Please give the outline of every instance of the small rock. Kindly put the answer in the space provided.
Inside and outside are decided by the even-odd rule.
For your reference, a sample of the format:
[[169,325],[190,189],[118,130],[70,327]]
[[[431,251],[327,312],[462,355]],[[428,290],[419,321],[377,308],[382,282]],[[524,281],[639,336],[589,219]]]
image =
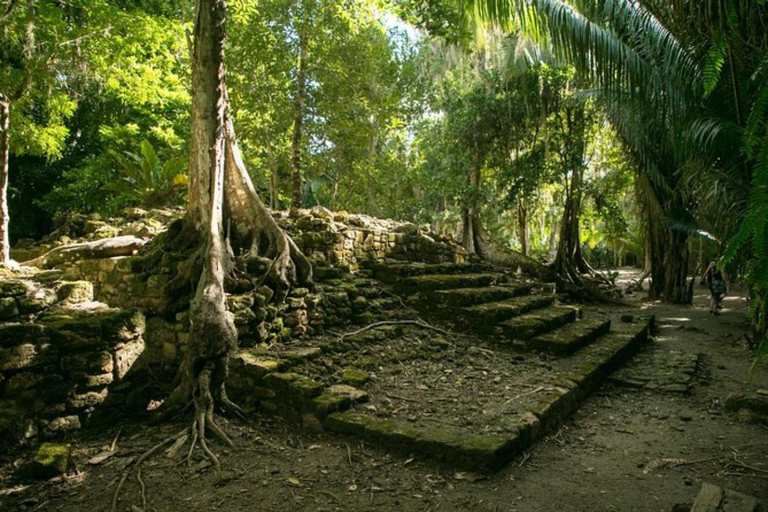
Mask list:
[[40,447],[30,467],[30,476],[36,479],[45,480],[66,473],[70,466],[71,462],[71,445],[65,444],[43,443]]

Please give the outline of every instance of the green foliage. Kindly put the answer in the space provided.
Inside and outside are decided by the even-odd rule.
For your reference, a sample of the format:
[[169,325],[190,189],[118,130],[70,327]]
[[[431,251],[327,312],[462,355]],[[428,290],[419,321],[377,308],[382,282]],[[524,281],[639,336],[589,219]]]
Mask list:
[[112,184],[118,196],[122,196],[130,200],[134,200],[143,206],[150,207],[166,206],[180,203],[181,193],[187,189],[188,177],[184,172],[186,168],[186,159],[177,157],[161,162],[152,144],[145,139],[140,145],[139,153],[126,152],[120,153],[111,149],[109,152],[119,166],[121,173],[121,179]]

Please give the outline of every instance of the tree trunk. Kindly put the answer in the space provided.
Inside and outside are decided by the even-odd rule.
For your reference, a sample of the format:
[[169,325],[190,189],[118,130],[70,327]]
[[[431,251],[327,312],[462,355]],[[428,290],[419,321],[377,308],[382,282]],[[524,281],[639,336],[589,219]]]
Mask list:
[[5,266],[10,264],[9,220],[8,197],[8,191],[10,136],[10,101],[0,100],[0,265]]
[[528,209],[523,198],[518,198],[518,221],[519,235],[521,247],[521,253],[525,256],[529,256],[528,235]]
[[[470,254],[481,256],[483,251],[482,242],[482,232],[481,223],[479,217],[479,211],[476,204],[476,200],[473,195],[468,205],[464,206],[462,212],[461,235],[461,243],[465,250]],[[470,190],[475,191],[480,187],[480,169],[475,169],[468,174],[468,183]]]
[[296,88],[296,95],[294,99],[294,122],[292,138],[291,159],[292,168],[291,173],[291,205],[297,207],[301,207],[302,193],[302,184],[301,153],[302,133],[304,110],[306,91],[308,47],[306,21],[302,12],[302,17],[301,26],[298,31],[299,43],[299,57]]
[[665,222],[665,211],[669,211],[683,203],[679,197],[674,197],[663,204],[659,201],[657,193],[647,174],[643,173],[642,179],[643,193],[643,205],[647,216],[648,242],[647,249],[650,260],[651,282],[649,289],[649,299],[660,300],[671,303],[688,304],[692,303],[692,297],[687,284],[690,254],[688,246],[688,236],[684,232],[670,229]]
[[[246,241],[246,253],[274,258],[268,274],[277,286],[277,298],[284,298],[292,284],[299,281],[311,286],[311,266],[289,238],[279,227],[257,195],[240,156],[229,111],[229,102],[225,83],[224,50],[226,0],[198,0],[196,5],[192,70],[193,95],[192,110],[192,135],[190,147],[190,188],[186,224],[204,240],[204,248],[195,256],[202,259],[202,270],[190,308],[190,339],[180,371],[179,384],[162,406],[163,415],[182,409],[192,400],[195,407],[194,437],[219,470],[218,458],[207,448],[204,435],[207,429],[231,444],[227,437],[214,421],[214,408],[237,408],[227,398],[225,388],[229,358],[237,343],[237,333],[233,316],[227,309],[225,283],[235,272],[234,250],[237,242]],[[228,226],[235,228],[224,230],[225,215]]]
[[566,198],[560,229],[560,237],[557,252],[553,266],[558,275],[571,282],[580,283],[580,274],[596,274],[582,256],[580,237],[580,220],[582,196],[582,185],[584,169],[584,157],[586,149],[585,133],[586,127],[585,109],[582,105],[573,109],[566,109],[567,144],[562,150],[563,165],[566,171],[570,171],[570,183],[566,182],[565,192]]
[[560,234],[556,257],[553,266],[557,273],[561,276],[575,282],[579,281],[579,274],[591,273],[592,269],[583,257],[581,249],[579,220],[580,220],[583,168],[572,171],[570,184],[566,191],[566,200],[560,226]]
[[549,261],[554,261],[557,254],[557,243],[559,228],[557,215],[556,208],[553,206],[550,210],[550,216],[551,222],[548,242],[549,242],[548,254],[549,256]]
[[263,132],[264,141],[269,161],[270,177],[270,185],[269,189],[270,193],[269,207],[274,210],[279,209],[279,174],[278,176],[279,167],[277,159],[274,153],[269,135],[265,128]]

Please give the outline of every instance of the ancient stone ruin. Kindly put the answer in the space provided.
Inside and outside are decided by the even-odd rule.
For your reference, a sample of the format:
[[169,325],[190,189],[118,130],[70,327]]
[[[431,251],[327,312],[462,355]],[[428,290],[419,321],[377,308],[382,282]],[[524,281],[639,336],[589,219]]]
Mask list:
[[[501,267],[470,259],[454,241],[429,232],[428,228],[317,208],[310,211],[276,212],[277,220],[314,264],[317,288],[293,288],[284,304],[275,304],[266,285],[228,296],[240,335],[240,348],[232,360],[230,386],[232,396],[246,411],[279,415],[308,429],[323,429],[349,436],[357,436],[398,449],[422,452],[464,466],[495,469],[562,422],[615,366],[647,340],[652,318],[615,317],[568,302],[551,284],[523,274],[519,268]],[[162,291],[177,272],[175,254],[157,253],[152,240],[182,212],[131,209],[122,221],[81,218],[39,245],[25,244],[13,254],[16,259],[32,260],[72,242],[129,237],[139,240],[124,255],[76,260],[66,256],[8,274],[0,285],[0,432],[20,442],[54,438],[62,432],[83,427],[95,418],[107,418],[154,407],[182,359],[189,336],[185,297],[169,298]]]

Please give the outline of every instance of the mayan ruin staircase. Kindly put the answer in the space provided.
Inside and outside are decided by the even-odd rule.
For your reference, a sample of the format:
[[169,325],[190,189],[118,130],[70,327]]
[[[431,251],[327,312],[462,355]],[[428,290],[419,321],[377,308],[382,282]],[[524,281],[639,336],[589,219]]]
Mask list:
[[[369,325],[292,345],[284,350],[243,349],[236,358],[235,374],[249,374],[265,383],[262,405],[311,427],[315,426],[415,455],[425,455],[471,470],[497,470],[556,428],[607,375],[647,340],[653,321],[652,317],[615,316],[560,303],[553,284],[526,278],[509,269],[481,263],[425,263],[388,261],[374,264],[347,279],[353,308],[367,304]],[[340,274],[331,273],[332,279],[320,280],[319,287],[338,287]],[[302,402],[300,418],[295,406]]]
[[[557,428],[602,381],[648,339],[654,318],[613,308],[575,305],[552,284],[528,277],[519,270],[465,258],[455,243],[412,225],[318,210],[278,219],[307,254],[315,254],[316,289],[293,288],[284,304],[274,304],[266,287],[231,294],[228,301],[240,333],[240,347],[231,362],[229,385],[232,397],[250,414],[275,416],[313,432],[326,431],[458,467],[481,471],[495,471]],[[171,381],[188,340],[188,312],[159,315],[159,292],[173,275],[173,259],[148,267],[134,254],[58,262],[47,269],[30,268],[0,286],[2,407],[0,429],[21,442],[55,439],[102,419],[117,418],[126,411],[140,412],[164,397],[153,382]],[[109,230],[106,238],[129,236],[153,226],[139,245],[151,246],[150,240],[168,224],[169,214],[142,213],[122,227]],[[86,221],[75,242],[103,239],[103,221]],[[47,246],[29,251],[30,258],[51,248]],[[70,244],[69,236],[53,245]]]

